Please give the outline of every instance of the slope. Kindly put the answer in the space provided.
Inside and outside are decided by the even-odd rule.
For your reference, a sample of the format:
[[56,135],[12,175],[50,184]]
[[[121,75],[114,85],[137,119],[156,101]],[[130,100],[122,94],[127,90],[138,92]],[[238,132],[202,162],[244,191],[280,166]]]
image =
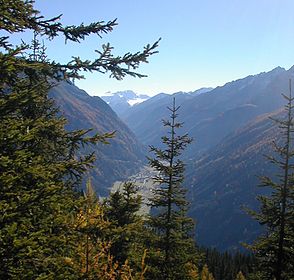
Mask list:
[[186,153],[186,157],[193,158],[200,156],[201,154],[220,142],[227,136],[248,123],[258,116],[275,110],[282,106],[283,102],[280,93],[286,91],[289,77],[294,73],[293,68],[287,71],[282,68],[278,67],[269,72],[247,77],[239,80],[228,83],[221,87],[218,87],[207,93],[198,95],[189,95],[182,93],[178,93],[171,96],[164,95],[160,98],[156,96],[134,107],[124,119],[129,127],[134,131],[140,141],[147,145],[160,145],[160,138],[164,133],[161,128],[161,119],[166,118],[168,113],[167,106],[171,104],[172,97],[176,97],[177,105],[181,106],[179,113],[179,117],[180,121],[184,122],[184,132],[188,132],[195,140]]
[[[160,138],[164,133],[164,129],[162,126],[162,119],[168,118],[169,111],[166,108],[172,104],[172,99],[175,97],[178,106],[182,106],[185,102],[190,103],[188,102],[197,96],[208,94],[208,92],[212,90],[212,88],[203,88],[190,93],[182,92],[178,92],[171,95],[164,93],[160,93],[149,99],[131,108],[122,115],[122,118],[127,124],[135,133],[138,138],[143,144],[148,145],[154,144],[160,147],[161,143]],[[181,113],[180,118],[184,117]]]
[[94,168],[90,173],[93,185],[100,195],[106,195],[113,182],[117,180],[123,180],[136,171],[141,165],[141,161],[144,157],[141,146],[134,135],[126,125],[122,122],[108,105],[100,97],[93,97],[89,95],[84,91],[69,83],[63,82],[50,91],[50,95],[55,101],[62,113],[68,121],[67,130],[93,128],[94,131],[100,133],[116,131],[115,138],[110,140],[110,145],[99,145],[95,147],[87,147],[85,152],[94,151],[97,157]]
[[247,207],[254,209],[258,206],[256,196],[266,190],[258,188],[259,182],[258,176],[266,175],[271,176],[276,173],[275,167],[266,160],[264,156],[272,153],[272,142],[277,136],[277,129],[273,124],[269,117],[281,117],[282,111],[280,110],[274,113],[264,115],[257,118],[241,129],[233,133],[224,139],[224,141],[211,149],[197,161],[188,166],[187,175],[187,182],[189,182],[189,196],[191,199],[191,206],[190,213],[197,221],[197,239],[200,244],[217,248],[221,250],[229,249],[233,250],[242,248],[241,242],[252,242],[260,233],[262,229],[242,208]]

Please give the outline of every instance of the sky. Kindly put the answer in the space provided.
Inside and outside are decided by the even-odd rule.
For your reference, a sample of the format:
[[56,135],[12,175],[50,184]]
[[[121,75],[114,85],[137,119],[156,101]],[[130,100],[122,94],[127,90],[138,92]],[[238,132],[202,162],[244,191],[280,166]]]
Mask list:
[[294,0],[147,0],[85,0],[81,1],[73,0],[36,0],[36,7],[44,16],[51,17],[62,14],[62,22],[66,25],[76,25],[82,22],[86,24],[95,21],[107,21],[117,18],[118,24],[112,32],[100,38],[96,36],[92,36],[80,44],[64,44],[64,40],[58,40],[47,44],[48,56],[55,60],[64,62],[69,61],[72,55],[79,56],[83,59],[95,59],[95,49],[101,49],[101,45],[108,42],[114,47],[114,54],[121,55],[128,52],[135,52],[143,49],[146,44],[155,42],[158,38],[162,38],[158,49],[159,53],[150,57],[148,64],[143,64],[137,71],[148,76],[143,79],[128,77],[121,81],[109,78],[109,74],[90,73],[85,76],[85,80],[77,81],[76,85],[85,90],[91,95],[104,95],[108,92],[131,90],[143,94],[154,95],[161,92],[172,93],[179,91],[189,92],[204,87],[215,87],[246,76],[270,70],[278,66],[288,69],[294,64]]

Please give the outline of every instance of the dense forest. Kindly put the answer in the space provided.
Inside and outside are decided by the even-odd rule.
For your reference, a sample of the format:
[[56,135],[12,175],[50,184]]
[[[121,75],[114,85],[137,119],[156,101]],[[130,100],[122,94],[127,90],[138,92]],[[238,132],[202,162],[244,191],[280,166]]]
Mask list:
[[[194,233],[195,223],[188,215],[189,204],[183,184],[185,165],[180,154],[188,147],[192,140],[188,135],[179,133],[182,124],[177,120],[181,112],[174,99],[169,108],[170,115],[162,123],[167,132],[161,139],[161,147],[151,146],[148,158],[150,166],[158,172],[153,179],[156,184],[149,202],[151,209],[150,213],[141,214],[142,199],[136,186],[130,181],[104,199],[98,198],[88,174],[95,159],[95,153],[83,154],[86,145],[108,144],[115,133],[101,133],[89,129],[81,130],[65,130],[67,120],[60,113],[53,100],[48,96],[48,92],[60,82],[70,82],[75,79],[82,79],[82,70],[108,75],[116,79],[122,79],[127,76],[145,77],[136,71],[140,64],[148,61],[149,57],[157,53],[159,41],[145,46],[142,51],[116,56],[112,53],[113,48],[108,44],[96,51],[97,57],[93,62],[76,57],[67,63],[56,62],[46,55],[46,47],[43,42],[61,37],[84,47],[83,42],[86,37],[93,35],[100,37],[111,32],[117,24],[116,20],[94,22],[89,25],[63,26],[61,16],[47,19],[34,7],[34,0],[0,0],[0,30],[0,143],[0,279],[163,279],[233,280],[252,279],[294,279],[294,229],[293,150],[292,146],[293,120],[293,100],[290,80],[288,95],[284,95],[285,103],[285,119],[274,119],[280,139],[273,146],[276,156],[269,156],[267,160],[276,165],[279,172],[277,182],[268,177],[261,178],[261,185],[272,190],[270,196],[259,196],[260,208],[257,212],[247,208],[247,213],[264,226],[265,232],[252,244],[243,244],[249,249],[248,254],[221,252],[208,248],[198,248]],[[32,41],[14,45],[11,37],[26,31],[32,33]]]

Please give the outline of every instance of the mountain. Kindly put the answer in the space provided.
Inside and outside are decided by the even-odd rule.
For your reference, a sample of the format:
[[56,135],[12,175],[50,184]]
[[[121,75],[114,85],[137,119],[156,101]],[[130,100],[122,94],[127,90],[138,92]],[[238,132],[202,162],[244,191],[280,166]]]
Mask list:
[[88,95],[89,94],[70,83],[62,82],[51,89],[50,96],[55,100],[56,104],[68,121],[67,128],[68,130],[93,128],[94,132],[102,133],[115,131],[115,138],[110,140],[110,145],[104,145],[100,144],[96,146],[87,147],[85,152],[89,152],[94,151],[97,157],[94,168],[90,173],[92,179],[92,183],[98,194],[103,196],[107,194],[110,187],[117,180],[124,180],[130,175],[136,172],[141,165],[144,158],[142,147],[131,130],[121,121],[115,113],[101,98]]
[[131,107],[136,104],[138,104],[150,98],[148,95],[146,95],[138,94],[132,91],[128,90],[129,91],[121,91],[113,93],[110,95],[101,97],[116,113],[120,116]]
[[160,146],[160,137],[166,134],[160,120],[168,118],[169,111],[165,108],[172,103],[172,98],[175,97],[177,105],[182,106],[179,110],[179,121],[184,122],[182,133],[188,133],[194,140],[183,156],[187,164],[187,172],[185,184],[188,189],[191,206],[190,213],[192,217],[196,219],[197,240],[200,245],[211,246],[223,250],[229,249],[233,250],[241,248],[240,242],[252,242],[262,229],[258,224],[241,209],[242,205],[252,208],[257,208],[256,195],[263,191],[258,187],[259,181],[257,175],[275,175],[274,167],[266,161],[263,155],[272,152],[271,143],[277,134],[277,130],[268,118],[272,116],[281,116],[281,111],[286,101],[280,95],[288,92],[289,79],[294,76],[294,66],[288,70],[278,67],[271,71],[249,76],[229,83],[205,93],[196,96],[179,93],[170,96],[162,94],[154,97],[132,108],[124,119],[140,140],[146,145]]
[[189,182],[189,196],[191,200],[191,204],[190,215],[197,220],[197,241],[201,244],[207,246],[215,247],[221,250],[234,250],[242,248],[241,243],[243,242],[250,243],[261,233],[262,229],[242,208],[246,207],[252,209],[257,209],[258,205],[256,196],[267,191],[265,189],[256,187],[260,184],[259,176],[273,176],[277,171],[274,165],[267,161],[264,155],[268,155],[272,154],[272,144],[273,140],[277,140],[277,129],[269,118],[282,118],[282,110],[278,111],[260,116],[239,130],[236,131],[227,137],[220,143],[211,149],[205,154],[187,167],[187,173],[186,182]]
[[160,146],[160,138],[165,132],[161,122],[162,119],[167,118],[169,113],[166,107],[170,105],[175,96],[177,105],[181,107],[179,111],[179,120],[184,123],[184,132],[187,132],[195,140],[185,154],[191,158],[197,157],[207,150],[220,142],[228,135],[260,115],[271,112],[281,107],[284,101],[281,97],[281,92],[287,91],[288,81],[289,77],[293,74],[293,70],[286,71],[285,69],[279,67],[269,72],[247,77],[239,80],[228,83],[221,87],[218,87],[204,94],[196,95],[179,92],[172,95],[162,95],[153,97],[146,101],[130,109],[127,114],[122,116],[127,125],[131,128],[143,144]]
[[161,122],[163,119],[168,117],[169,112],[166,108],[172,104],[172,99],[176,97],[176,102],[178,106],[182,106],[186,102],[188,103],[196,97],[199,96],[208,94],[213,88],[202,88],[192,92],[177,92],[171,95],[164,93],[160,93],[141,103],[134,106],[128,110],[123,113],[121,117],[127,124],[135,133],[142,143],[146,145],[156,144],[159,147],[161,143],[160,138],[164,133],[164,129]]
[[201,94],[210,92],[210,91],[214,89],[211,87],[204,87],[199,89],[198,89],[192,92],[187,93],[195,96],[196,96]]
[[[271,71],[249,76],[232,82],[203,93],[192,93],[178,92],[172,95],[161,93],[137,105],[130,107],[122,114],[122,118],[144,144],[160,146],[160,137],[167,134],[162,125],[161,120],[168,118],[169,112],[166,107],[171,105],[172,100],[175,96],[177,105],[182,106],[179,110],[179,121],[184,122],[184,128],[180,133],[187,133],[195,139],[183,156],[187,163],[185,184],[188,189],[188,196],[191,201],[190,215],[197,220],[196,227],[198,244],[217,248],[221,250],[235,250],[241,248],[240,242],[252,242],[263,229],[240,208],[244,206],[255,209],[259,206],[255,198],[259,194],[266,191],[257,187],[259,183],[258,175],[273,175],[276,171],[272,165],[266,161],[263,155],[271,153],[271,143],[277,136],[277,129],[268,118],[282,116],[285,100],[281,97],[281,93],[287,93],[289,80],[294,74],[294,67],[288,70],[278,67]],[[123,123],[106,103],[97,97],[92,97],[72,85],[64,83],[58,89],[55,98],[69,120],[69,129],[93,127],[102,132],[114,130],[120,133],[111,145],[99,147],[98,152],[98,163],[93,175],[98,192],[105,194],[111,182],[134,172],[140,164],[142,156],[142,149],[135,136]]]

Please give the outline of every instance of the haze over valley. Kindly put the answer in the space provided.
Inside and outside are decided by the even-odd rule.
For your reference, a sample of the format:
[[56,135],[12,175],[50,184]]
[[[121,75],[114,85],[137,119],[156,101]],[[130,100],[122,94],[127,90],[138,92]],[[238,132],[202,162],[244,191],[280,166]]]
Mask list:
[[242,207],[257,208],[256,195],[260,193],[258,176],[271,174],[274,168],[263,156],[272,152],[271,142],[276,138],[275,128],[269,117],[281,115],[285,101],[280,94],[288,92],[288,80],[294,76],[294,69],[286,70],[278,66],[271,71],[245,77],[216,88],[204,88],[190,92],[177,92],[171,95],[163,93],[150,97],[129,91],[116,93],[99,98],[90,96],[85,92],[70,84],[64,83],[53,89],[52,95],[69,121],[68,128],[73,129],[84,127],[91,127],[102,132],[116,131],[116,135],[109,145],[96,148],[97,156],[95,167],[90,173],[98,194],[105,196],[115,181],[134,180],[134,176],[143,177],[139,171],[146,163],[146,156],[149,156],[148,150],[150,145],[161,146],[161,138],[166,132],[162,125],[162,120],[169,117],[168,109],[174,97],[179,108],[179,120],[184,123],[181,133],[188,133],[194,140],[183,155],[186,165],[186,178],[185,185],[188,189],[188,196],[191,203],[189,214],[197,220],[197,239],[201,245],[213,247],[223,250],[236,250],[242,248],[241,242],[252,242],[261,231],[261,227],[247,215]]

